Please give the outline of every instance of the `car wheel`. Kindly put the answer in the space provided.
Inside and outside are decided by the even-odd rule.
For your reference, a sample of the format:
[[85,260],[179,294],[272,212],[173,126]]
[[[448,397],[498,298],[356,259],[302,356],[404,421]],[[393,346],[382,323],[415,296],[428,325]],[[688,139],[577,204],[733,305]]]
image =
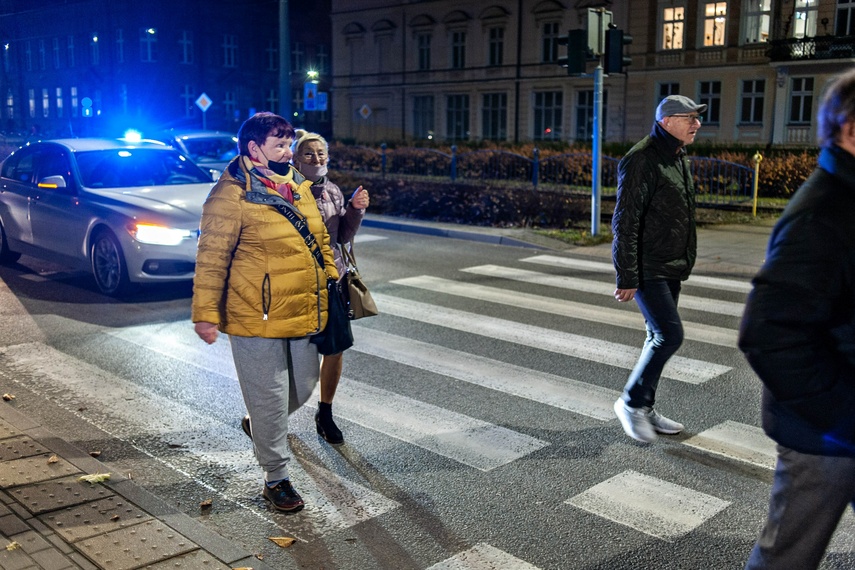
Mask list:
[[0,263],[9,264],[16,262],[21,257],[20,253],[9,251],[5,231],[0,223]]
[[115,296],[128,292],[130,285],[127,269],[121,248],[115,236],[110,231],[103,231],[96,235],[92,243],[90,253],[92,271],[98,289],[106,295]]

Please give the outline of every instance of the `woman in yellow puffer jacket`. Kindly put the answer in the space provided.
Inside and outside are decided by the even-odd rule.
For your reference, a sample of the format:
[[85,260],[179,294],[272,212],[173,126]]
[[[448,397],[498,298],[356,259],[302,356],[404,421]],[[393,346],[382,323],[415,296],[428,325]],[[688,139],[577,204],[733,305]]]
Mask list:
[[[263,495],[278,510],[293,512],[303,508],[303,501],[290,482],[287,467],[291,455],[287,443],[288,415],[307,401],[319,379],[319,358],[316,346],[308,338],[325,327],[327,316],[327,277],[339,278],[327,232],[311,192],[311,183],[289,164],[295,130],[283,117],[270,113],[257,113],[242,125],[238,134],[239,156],[234,159],[215,185],[203,207],[192,303],[192,317],[197,335],[209,344],[215,342],[219,331],[228,334],[242,394],[249,414],[255,455],[264,473]],[[273,206],[258,200],[266,195],[281,196],[292,211],[305,221],[324,259],[325,270],[318,265],[309,247],[291,222]],[[243,429],[250,431],[248,417]]]

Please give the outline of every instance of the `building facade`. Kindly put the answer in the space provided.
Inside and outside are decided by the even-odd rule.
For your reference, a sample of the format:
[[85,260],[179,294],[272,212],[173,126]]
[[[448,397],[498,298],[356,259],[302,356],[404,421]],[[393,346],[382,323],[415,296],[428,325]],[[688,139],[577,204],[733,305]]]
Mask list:
[[333,83],[333,128],[336,138],[367,142],[435,140],[451,142],[463,140],[509,142],[561,140],[590,142],[593,134],[595,96],[593,74],[596,62],[589,63],[586,76],[571,77],[557,64],[567,49],[561,42],[569,30],[590,28],[591,9],[608,11],[612,25],[632,38],[624,52],[632,61],[625,71],[604,77],[602,91],[604,141],[635,141],[650,131],[656,104],[666,95],[680,93],[708,106],[698,140],[755,145],[812,145],[815,139],[815,109],[829,78],[855,63],[855,1],[847,0],[587,0],[428,0],[424,1],[332,0]]
[[[144,2],[85,0],[0,0],[0,45],[4,51],[0,71],[0,95],[3,99],[1,129],[7,133],[32,133],[38,136],[120,135],[127,127],[149,132],[169,128],[216,129],[235,133],[242,122],[255,111],[287,112],[293,123],[331,135],[330,111],[305,111],[303,93],[308,71],[316,71],[321,90],[330,80],[329,0],[321,0],[306,6],[266,0],[148,1]],[[288,6],[290,59],[280,62],[280,8]],[[288,106],[280,100],[280,85],[288,85]]]

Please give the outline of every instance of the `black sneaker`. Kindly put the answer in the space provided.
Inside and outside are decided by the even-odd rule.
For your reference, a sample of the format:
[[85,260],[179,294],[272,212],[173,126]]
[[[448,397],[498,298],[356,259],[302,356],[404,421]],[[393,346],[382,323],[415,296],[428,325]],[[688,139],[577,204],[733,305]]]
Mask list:
[[250,421],[250,415],[245,415],[241,421],[241,427],[245,434],[252,440],[251,426]]
[[304,503],[300,496],[293,487],[289,480],[282,480],[277,485],[272,488],[265,484],[262,495],[266,499],[271,502],[274,508],[281,511],[290,512],[297,512],[303,509]]

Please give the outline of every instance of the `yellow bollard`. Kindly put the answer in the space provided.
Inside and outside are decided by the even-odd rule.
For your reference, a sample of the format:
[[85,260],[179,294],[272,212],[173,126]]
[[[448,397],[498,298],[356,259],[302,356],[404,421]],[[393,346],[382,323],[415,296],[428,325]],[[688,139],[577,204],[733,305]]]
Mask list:
[[755,165],[754,170],[753,193],[753,206],[752,213],[753,217],[756,217],[757,205],[758,199],[759,177],[759,166],[763,158],[758,150],[753,157],[754,163]]

